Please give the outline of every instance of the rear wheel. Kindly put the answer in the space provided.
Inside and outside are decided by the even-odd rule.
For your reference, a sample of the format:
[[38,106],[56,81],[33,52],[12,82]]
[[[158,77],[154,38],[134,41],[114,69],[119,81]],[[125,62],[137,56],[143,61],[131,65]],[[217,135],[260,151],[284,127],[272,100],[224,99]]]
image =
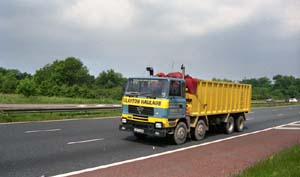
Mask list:
[[240,132],[242,132],[244,128],[244,123],[245,121],[243,116],[239,116],[239,117],[235,119],[234,128],[235,126],[235,131]]
[[193,139],[196,140],[200,140],[204,139],[206,132],[206,125],[204,121],[203,120],[199,120],[195,128],[191,130],[193,131],[192,132],[191,134]]
[[231,116],[230,116],[227,121],[227,123],[226,121],[223,125],[224,131],[226,134],[231,134],[234,130],[234,118]]
[[183,122],[179,122],[176,127],[175,130],[173,137],[173,139],[174,143],[178,145],[181,144],[185,143],[187,136],[187,127],[185,123]]

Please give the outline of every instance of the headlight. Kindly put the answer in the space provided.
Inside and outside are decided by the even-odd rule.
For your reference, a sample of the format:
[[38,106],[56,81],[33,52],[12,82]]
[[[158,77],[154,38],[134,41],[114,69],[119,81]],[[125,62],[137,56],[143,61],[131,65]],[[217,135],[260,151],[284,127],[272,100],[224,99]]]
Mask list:
[[121,120],[122,123],[127,123],[127,119],[123,118]]
[[155,124],[155,128],[160,128],[158,129],[163,128],[163,126],[161,122],[156,122]]

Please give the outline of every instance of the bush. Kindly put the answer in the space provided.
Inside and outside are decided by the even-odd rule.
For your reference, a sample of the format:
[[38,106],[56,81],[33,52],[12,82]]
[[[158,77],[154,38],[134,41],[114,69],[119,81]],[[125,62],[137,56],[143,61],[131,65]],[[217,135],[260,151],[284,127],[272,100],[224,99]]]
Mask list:
[[36,86],[33,80],[28,78],[28,77],[20,81],[19,85],[17,87],[17,93],[21,94],[27,97],[35,95],[37,92]]

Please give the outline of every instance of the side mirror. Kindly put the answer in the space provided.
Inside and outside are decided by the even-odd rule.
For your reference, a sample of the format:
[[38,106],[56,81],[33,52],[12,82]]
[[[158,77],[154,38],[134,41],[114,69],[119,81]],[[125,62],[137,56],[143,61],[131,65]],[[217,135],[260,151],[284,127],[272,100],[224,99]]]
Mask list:
[[122,89],[123,95],[125,93],[126,87],[127,84],[125,82],[122,87]]

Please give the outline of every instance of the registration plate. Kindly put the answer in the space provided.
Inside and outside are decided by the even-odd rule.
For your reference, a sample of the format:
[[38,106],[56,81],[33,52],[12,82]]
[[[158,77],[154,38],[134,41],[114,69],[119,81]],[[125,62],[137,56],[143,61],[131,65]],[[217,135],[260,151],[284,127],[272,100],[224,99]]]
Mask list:
[[144,133],[144,129],[134,128],[134,132],[143,133]]

